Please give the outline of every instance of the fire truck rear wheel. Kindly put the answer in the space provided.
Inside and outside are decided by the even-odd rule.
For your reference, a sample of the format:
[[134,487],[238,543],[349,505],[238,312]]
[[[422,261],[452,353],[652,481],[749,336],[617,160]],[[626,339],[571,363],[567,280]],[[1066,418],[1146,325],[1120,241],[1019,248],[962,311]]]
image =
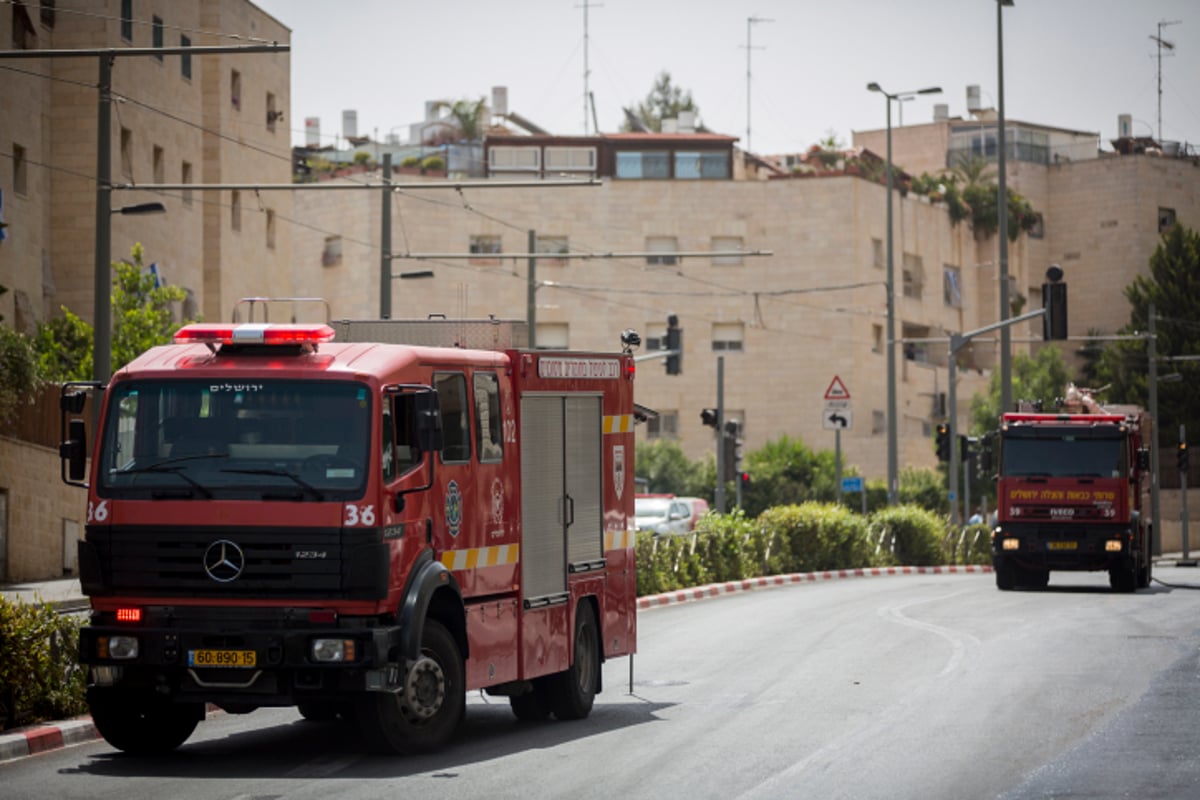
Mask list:
[[94,725],[106,741],[119,750],[134,755],[160,755],[174,750],[185,742],[194,731],[203,715],[203,706],[194,703],[178,704],[151,696],[141,697],[124,693],[98,692],[89,697],[89,707]]
[[381,753],[411,753],[435,751],[446,745],[453,736],[465,713],[465,668],[457,642],[447,629],[436,620],[427,619],[424,624],[420,658],[399,694],[380,692],[368,693],[359,700],[355,716],[362,735],[368,748]]
[[541,721],[546,719],[552,712],[551,700],[548,696],[548,686],[543,679],[535,680],[531,691],[524,694],[510,697],[510,706],[517,719],[524,721]]
[[549,691],[555,716],[561,720],[584,719],[590,713],[599,684],[600,672],[600,656],[599,633],[590,601],[582,601],[576,612],[573,663],[567,670],[552,677]]
[[1114,567],[1109,570],[1110,587],[1115,592],[1127,593],[1135,591],[1138,581],[1138,570],[1131,562],[1127,562]]

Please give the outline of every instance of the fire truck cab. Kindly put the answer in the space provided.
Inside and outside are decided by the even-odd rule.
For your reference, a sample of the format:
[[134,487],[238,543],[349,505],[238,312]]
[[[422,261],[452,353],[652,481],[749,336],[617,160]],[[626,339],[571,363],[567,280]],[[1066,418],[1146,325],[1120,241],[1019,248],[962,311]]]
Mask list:
[[[527,351],[517,324],[485,320],[426,326],[410,321],[329,325],[197,324],[180,329],[174,344],[152,348],[118,372],[107,386],[64,386],[64,479],[89,489],[85,537],[79,544],[80,577],[93,611],[80,639],[80,660],[91,669],[88,699],[97,729],[114,747],[134,753],[166,752],[185,742],[211,703],[233,713],[293,704],[308,720],[353,719],[370,749],[385,752],[426,751],[446,744],[465,713],[465,693],[476,688],[507,699],[522,719],[586,717],[601,686],[601,663],[636,651],[636,584],[633,533],[633,360],[631,354]],[[89,473],[81,387],[98,391],[102,400]]]

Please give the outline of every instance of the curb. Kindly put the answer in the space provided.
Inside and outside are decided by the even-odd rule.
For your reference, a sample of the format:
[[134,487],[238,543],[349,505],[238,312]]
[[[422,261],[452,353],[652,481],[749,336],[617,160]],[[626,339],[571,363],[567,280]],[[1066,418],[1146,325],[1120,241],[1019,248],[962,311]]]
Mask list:
[[99,738],[99,734],[89,716],[65,721],[42,724],[19,729],[12,733],[0,734],[0,763],[32,755]]
[[740,592],[786,585],[821,582],[846,578],[854,578],[917,574],[983,574],[992,572],[992,567],[984,565],[951,565],[947,566],[914,566],[875,568],[800,573],[756,578],[702,586],[638,598],[638,610],[646,610]]

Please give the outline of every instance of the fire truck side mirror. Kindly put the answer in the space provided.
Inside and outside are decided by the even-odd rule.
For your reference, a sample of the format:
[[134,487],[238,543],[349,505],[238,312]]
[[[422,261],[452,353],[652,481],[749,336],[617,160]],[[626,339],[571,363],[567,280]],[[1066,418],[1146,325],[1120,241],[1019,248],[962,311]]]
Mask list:
[[443,432],[437,391],[427,391],[413,395],[415,438],[419,448],[423,453],[428,452],[441,451],[443,444]]
[[67,469],[67,475],[71,481],[79,482],[84,479],[86,472],[86,422],[81,419],[71,419],[68,424],[68,439],[60,444],[60,455]]
[[60,395],[60,409],[67,414],[77,415],[83,413],[86,404],[87,396],[86,392],[68,392]]

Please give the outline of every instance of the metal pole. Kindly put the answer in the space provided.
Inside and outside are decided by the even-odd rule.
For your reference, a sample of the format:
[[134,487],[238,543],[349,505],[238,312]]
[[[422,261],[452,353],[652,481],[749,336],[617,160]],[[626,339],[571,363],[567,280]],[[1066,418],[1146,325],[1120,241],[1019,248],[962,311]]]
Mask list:
[[842,483],[841,430],[835,428],[835,470],[836,502],[840,506],[843,500]]
[[[93,379],[106,384],[111,374],[111,179],[111,55],[99,55],[99,100],[97,130],[96,203],[94,270],[94,328]],[[100,404],[96,403],[97,413]]]
[[717,356],[717,442],[716,465],[717,470],[715,496],[716,512],[723,515],[725,511],[726,490],[724,483],[724,404],[723,391],[724,369],[724,356]]
[[[1190,559],[1189,548],[1188,525],[1188,504],[1187,500],[1188,482],[1188,475],[1186,470],[1180,470],[1181,505],[1181,525],[1183,556],[1182,560],[1178,562],[1178,566],[1197,566],[1197,561]],[[1179,428],[1179,441],[1181,445],[1186,445],[1186,434],[1185,425],[1181,424]]]
[[951,334],[948,363],[948,406],[947,413],[950,454],[948,465],[948,489],[950,509],[950,522],[952,528],[957,528],[959,524],[958,503],[957,499],[959,459],[956,417],[957,406],[956,391],[956,353],[965,340],[956,334]]
[[[531,255],[528,260],[527,279],[527,313],[528,335],[529,340],[528,345],[530,349],[536,348],[536,292],[537,288],[536,267],[537,258]],[[536,232],[532,229],[528,231],[527,252],[531,254],[535,253],[536,243]]]
[[[998,84],[998,175],[999,251],[999,320],[1003,322],[1009,318],[1010,310],[1008,264],[1008,229],[1006,175],[1006,155],[1007,147],[1005,119],[1002,20],[1002,10],[1006,0],[997,0]],[[1012,410],[1011,361],[1011,338],[1009,328],[1003,327],[1000,332],[1001,364],[1000,389],[1000,413]]]
[[1158,392],[1156,341],[1156,317],[1154,303],[1149,303],[1148,308],[1148,316],[1149,336],[1147,341],[1149,392],[1149,409],[1151,417],[1150,467],[1151,475],[1152,553],[1157,556],[1162,554],[1159,475]]
[[384,154],[382,158],[383,180],[384,187],[381,205],[381,232],[380,236],[381,246],[380,279],[380,318],[385,320],[391,318],[392,311],[391,260],[392,245],[391,226],[391,152]]
[[884,92],[887,109],[886,172],[887,211],[886,216],[886,325],[885,344],[887,352],[887,495],[888,506],[898,505],[898,442],[895,329],[894,255],[893,248],[893,181],[891,107],[892,97]]

